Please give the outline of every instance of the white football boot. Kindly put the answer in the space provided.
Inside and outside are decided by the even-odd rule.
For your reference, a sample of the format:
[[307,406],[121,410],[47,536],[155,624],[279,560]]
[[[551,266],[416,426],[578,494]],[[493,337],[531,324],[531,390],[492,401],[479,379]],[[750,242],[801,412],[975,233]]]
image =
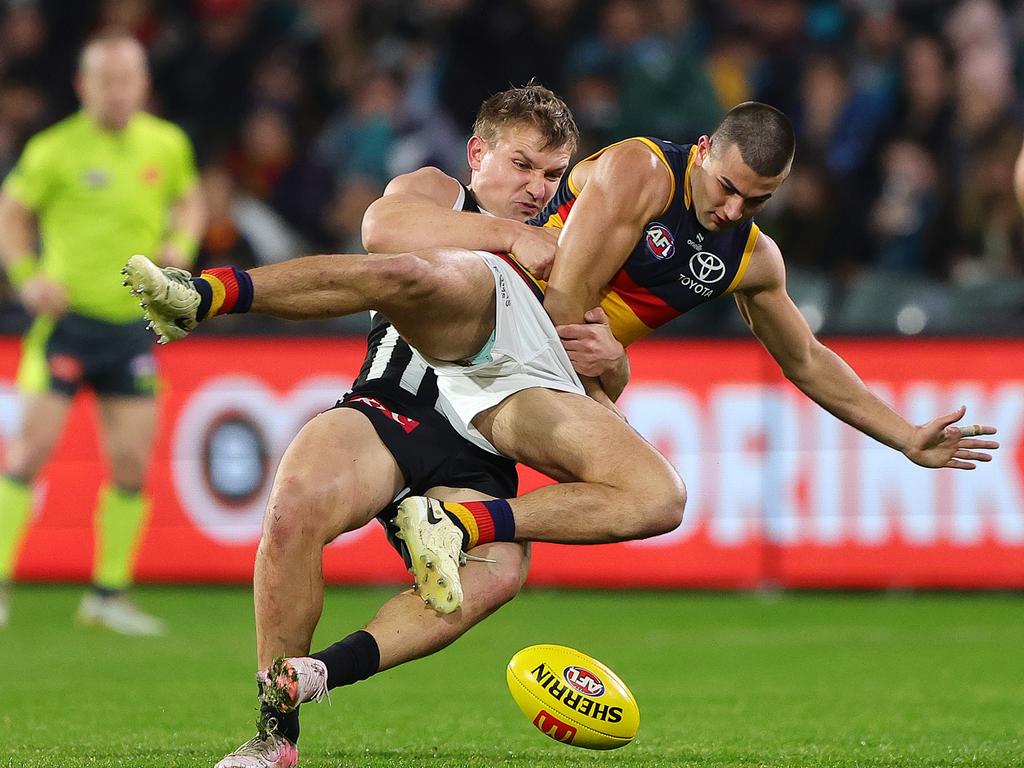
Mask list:
[[327,684],[328,671],[323,661],[309,657],[297,657],[291,658],[277,657],[269,668],[257,673],[257,679],[261,686],[260,699],[272,708],[283,713],[294,711],[298,706],[309,701],[320,702],[325,696],[330,700]]
[[296,745],[284,737],[268,730],[260,733],[234,750],[219,761],[214,768],[292,768],[298,764],[298,753]]
[[161,268],[142,255],[133,255],[122,270],[123,282],[139,300],[150,328],[158,337],[159,344],[182,339],[198,326],[197,311],[202,298],[192,282],[192,276],[188,271],[172,267]]
[[459,568],[469,560],[488,562],[494,561],[467,555],[462,551],[463,533],[449,518],[438,501],[427,497],[408,497],[400,503],[394,523],[399,529],[397,536],[404,541],[409,552],[416,589],[425,603],[439,613],[446,614],[455,611],[461,604],[463,597]]
[[166,626],[163,621],[141,610],[124,593],[107,597],[88,591],[81,600],[76,617],[78,622],[84,626],[105,628],[120,634],[139,636],[162,636],[166,634]]

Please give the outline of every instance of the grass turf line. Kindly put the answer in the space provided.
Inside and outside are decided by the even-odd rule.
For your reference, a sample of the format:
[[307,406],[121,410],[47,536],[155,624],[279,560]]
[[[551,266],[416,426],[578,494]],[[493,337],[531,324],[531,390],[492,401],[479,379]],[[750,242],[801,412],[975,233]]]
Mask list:
[[[1024,598],[998,595],[732,595],[692,593],[528,591],[444,652],[333,693],[333,703],[303,707],[300,764],[303,768],[356,765],[370,768],[580,766],[801,766],[843,768],[886,766],[1024,766]],[[81,590],[75,586],[15,586],[11,627],[0,631],[0,767],[51,768],[70,766],[207,767],[252,734],[255,694],[251,595],[243,588],[145,588],[138,590],[139,604],[167,620],[173,630],[167,639],[129,638],[75,627],[72,618]],[[534,730],[506,692],[503,666],[516,650],[539,641],[577,646],[609,664],[630,685],[641,706],[641,731],[633,745],[605,754],[558,745]],[[390,589],[331,589],[313,646],[321,648],[369,620]]]

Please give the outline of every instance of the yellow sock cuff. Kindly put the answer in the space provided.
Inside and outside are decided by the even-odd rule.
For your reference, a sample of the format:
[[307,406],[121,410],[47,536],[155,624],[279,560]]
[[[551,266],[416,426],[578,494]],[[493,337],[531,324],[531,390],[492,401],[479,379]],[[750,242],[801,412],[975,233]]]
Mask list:
[[95,524],[96,545],[93,581],[96,586],[116,590],[126,589],[131,584],[138,545],[148,509],[148,500],[141,492],[128,492],[108,485],[101,488],[97,501]]
[[470,510],[462,504],[454,502],[444,502],[443,506],[448,512],[456,517],[467,535],[468,539],[466,543],[466,551],[476,546],[479,540],[480,533],[476,518]]
[[10,581],[14,567],[28,524],[32,509],[32,486],[6,476],[0,476],[0,581]]

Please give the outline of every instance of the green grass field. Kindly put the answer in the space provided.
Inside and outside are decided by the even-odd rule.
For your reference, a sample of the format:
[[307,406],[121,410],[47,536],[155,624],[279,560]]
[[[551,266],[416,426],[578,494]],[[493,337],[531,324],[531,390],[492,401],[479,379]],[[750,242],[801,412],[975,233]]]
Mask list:
[[[1019,596],[729,595],[690,593],[532,591],[526,593],[445,652],[332,693],[333,703],[303,707],[301,767],[573,766],[1024,766],[1024,601]],[[76,629],[71,620],[81,589],[71,587],[21,586],[14,590],[12,626],[0,633],[0,765],[33,768],[61,766],[209,766],[252,733],[255,691],[250,594],[242,588],[147,588],[139,591],[139,603],[170,621],[174,632],[167,639],[135,639]],[[610,664],[631,687],[640,703],[643,725],[633,745],[600,754],[557,744],[533,730],[504,687],[504,665],[516,650],[539,641],[578,646]],[[368,619],[388,591],[373,589],[331,589],[315,645],[326,645]]]

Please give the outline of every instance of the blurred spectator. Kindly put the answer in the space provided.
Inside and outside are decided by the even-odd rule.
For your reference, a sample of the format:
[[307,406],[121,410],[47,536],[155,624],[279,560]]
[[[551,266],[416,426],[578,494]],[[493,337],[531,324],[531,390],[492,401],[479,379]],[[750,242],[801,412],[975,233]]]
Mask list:
[[957,103],[954,127],[956,147],[959,248],[952,261],[950,273],[957,282],[974,282],[1021,274],[1022,269],[1022,246],[1021,227],[1012,190],[1012,168],[1020,142],[1020,126],[1013,114],[1014,87],[1009,43],[1004,26],[1005,19],[999,7],[989,0],[963,0],[949,18],[946,29],[958,56],[956,77]]
[[339,108],[345,106],[365,75],[369,62],[369,42],[366,30],[366,5],[364,0],[303,0],[299,4],[303,13],[293,33],[297,48],[297,60],[302,79],[309,91],[311,107],[320,124]]
[[792,182],[764,212],[793,264],[828,270],[840,280],[874,266],[973,282],[1021,274],[1024,254],[1011,188],[1013,162],[1020,148],[1024,85],[1024,2],[992,0],[516,0],[180,0],[11,0],[0,4],[0,178],[7,173],[27,137],[74,110],[77,100],[71,86],[76,52],[87,35],[104,28],[127,29],[146,43],[154,75],[152,110],[185,126],[204,164],[226,157],[207,183],[234,185],[233,219],[260,263],[290,257],[309,247],[358,249],[361,211],[392,176],[426,164],[457,174],[463,164],[461,133],[484,96],[534,78],[567,97],[583,130],[578,158],[624,136],[644,134],[686,141],[709,130],[721,112],[746,99],[762,99],[789,113],[800,135]]
[[[909,39],[902,52],[901,88],[895,113],[883,133],[883,145],[877,153],[883,165],[881,191],[872,214],[875,235],[883,238],[875,244],[881,249],[875,261],[882,267],[907,269],[912,266],[938,277],[943,276],[948,268],[948,251],[954,239],[952,223],[955,219],[952,125],[953,107],[951,80],[952,52],[942,39],[929,35],[916,35]],[[904,232],[899,248],[904,254],[900,257],[895,256],[892,225],[900,215],[881,211],[883,204],[895,202],[894,198],[903,200],[897,207],[904,212],[904,228],[912,216],[905,216],[911,208],[917,210],[917,227],[910,243],[910,232]],[[889,236],[883,234],[883,220],[889,220]],[[909,174],[905,179],[894,175],[902,172]],[[912,250],[917,254],[912,257],[907,254]]]
[[204,170],[202,177],[202,187],[207,209],[208,222],[205,234],[200,244],[199,255],[194,270],[197,274],[201,270],[230,265],[240,269],[248,269],[259,265],[255,250],[249,240],[239,227],[234,212],[236,186],[231,174],[222,166],[216,165]]
[[785,255],[787,265],[811,270],[836,272],[837,253],[834,244],[842,231],[841,216],[836,206],[833,191],[824,168],[819,164],[805,160],[798,154],[789,178],[765,209],[762,218],[769,223],[765,225]]
[[710,80],[717,96],[720,110],[726,111],[737,104],[754,98],[758,68],[760,63],[755,34],[750,28],[736,25],[722,30],[711,46],[707,56],[707,67]]
[[800,92],[793,86],[801,80],[809,46],[804,23],[804,4],[798,0],[765,0],[761,2],[742,2],[743,12],[736,18],[748,28],[757,30],[761,48],[762,60],[755,97],[772,105],[792,116],[800,112]]
[[585,33],[594,8],[577,0],[475,0],[460,17],[454,18],[446,43],[446,53],[441,91],[442,98],[457,126],[471,124],[481,101],[510,85],[522,85],[533,79],[561,94],[568,88],[565,55]]
[[939,173],[934,159],[922,146],[907,140],[897,140],[888,145],[883,156],[883,180],[880,196],[876,199],[868,225],[877,242],[876,266],[884,270],[917,273],[925,272],[928,267],[928,235],[939,211],[940,197],[938,185]]
[[156,75],[157,84],[167,111],[175,116],[191,135],[196,137],[206,156],[216,155],[229,146],[238,126],[239,116],[247,114],[250,101],[250,76],[254,62],[259,61],[266,50],[257,26],[253,0],[193,0],[196,13],[195,32],[186,37],[183,45],[158,64]]
[[333,184],[329,171],[317,159],[311,147],[299,145],[289,120],[280,110],[267,106],[260,106],[253,110],[243,122],[239,144],[228,156],[228,165],[245,191],[268,204],[292,227],[315,244],[325,244],[327,240],[323,226],[322,213],[332,194]]
[[620,74],[620,120],[616,131],[620,137],[647,133],[675,140],[685,140],[712,131],[722,114],[718,100],[705,66],[700,40],[701,34],[693,14],[692,3],[682,0],[658,0],[642,15],[646,36],[626,52]]
[[616,127],[619,123],[619,99],[617,81],[609,76],[595,73],[579,77],[573,83],[568,94],[567,100],[573,112],[581,134],[576,159],[584,158],[611,142],[615,134]]

